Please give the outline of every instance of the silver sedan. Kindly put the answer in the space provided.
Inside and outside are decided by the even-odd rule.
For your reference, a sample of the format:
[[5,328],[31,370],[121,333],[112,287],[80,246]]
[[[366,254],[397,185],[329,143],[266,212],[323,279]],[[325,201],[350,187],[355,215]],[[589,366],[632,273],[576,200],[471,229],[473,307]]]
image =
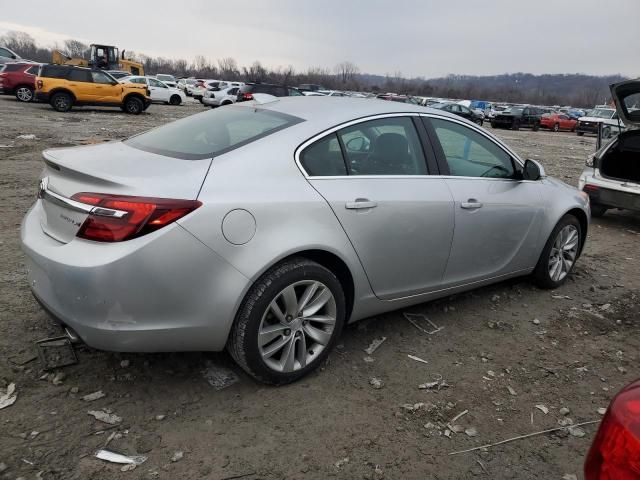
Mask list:
[[584,246],[590,215],[587,195],[545,174],[538,162],[521,160],[513,150],[479,126],[440,110],[377,100],[317,97],[276,98],[270,97],[200,113],[116,143],[44,151],[45,169],[37,201],[24,218],[21,235],[30,285],[36,298],[70,333],[95,348],[117,351],[227,350],[248,373],[261,381],[278,384],[294,381],[317,367],[328,355],[346,323],[517,276],[529,275],[541,288],[558,288],[568,277]]

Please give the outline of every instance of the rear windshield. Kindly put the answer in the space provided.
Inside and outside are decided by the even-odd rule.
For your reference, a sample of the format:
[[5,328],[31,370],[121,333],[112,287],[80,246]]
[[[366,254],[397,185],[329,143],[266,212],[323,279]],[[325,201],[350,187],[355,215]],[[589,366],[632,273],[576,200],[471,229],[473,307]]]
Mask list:
[[132,147],[158,154],[188,160],[195,160],[217,156],[303,121],[303,119],[274,111],[247,107],[225,107],[197,114],[168,124],[128,139],[124,142]]

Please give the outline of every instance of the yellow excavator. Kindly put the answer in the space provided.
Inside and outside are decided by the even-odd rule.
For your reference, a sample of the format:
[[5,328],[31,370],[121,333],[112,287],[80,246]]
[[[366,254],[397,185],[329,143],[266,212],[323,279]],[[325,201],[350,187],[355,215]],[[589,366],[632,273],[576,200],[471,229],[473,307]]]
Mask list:
[[125,59],[125,50],[122,51],[122,55],[119,55],[119,51],[117,47],[104,45],[90,44],[90,56],[89,60],[84,58],[72,57],[68,57],[58,50],[54,50],[52,54],[52,64],[83,66],[98,68],[106,70],[120,70],[128,72],[133,75],[144,75],[144,69],[142,64],[131,60]]

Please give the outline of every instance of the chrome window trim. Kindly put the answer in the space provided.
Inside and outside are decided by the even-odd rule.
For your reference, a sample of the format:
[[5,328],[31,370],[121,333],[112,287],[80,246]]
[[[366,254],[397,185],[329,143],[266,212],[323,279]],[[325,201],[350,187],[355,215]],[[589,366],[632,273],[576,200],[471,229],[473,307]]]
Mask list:
[[432,113],[412,112],[405,112],[403,113],[392,113],[371,115],[346,122],[330,128],[309,138],[297,147],[294,154],[295,162],[298,168],[307,180],[362,179],[376,179],[423,178],[479,179],[497,181],[519,181],[530,182],[527,180],[518,180],[502,178],[480,177],[473,177],[446,175],[350,175],[328,176],[312,176],[307,173],[301,162],[301,154],[307,147],[327,136],[331,135],[344,128],[373,120],[398,117],[422,117],[433,118],[457,123],[474,131],[480,134],[495,144],[512,158],[522,168],[524,163],[519,156],[498,138],[490,134],[474,124],[469,124],[456,118]]

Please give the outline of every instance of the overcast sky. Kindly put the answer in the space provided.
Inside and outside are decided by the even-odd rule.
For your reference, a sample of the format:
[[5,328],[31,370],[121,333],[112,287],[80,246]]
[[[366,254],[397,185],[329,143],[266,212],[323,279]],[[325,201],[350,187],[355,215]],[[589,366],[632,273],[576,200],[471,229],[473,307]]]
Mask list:
[[112,0],[104,2],[88,2],[84,0],[30,0],[26,3],[0,0],[0,34],[10,30],[25,30],[40,42],[48,44],[73,37],[89,43],[104,43],[154,56],[194,59],[195,54],[214,59],[233,56],[241,66],[257,60],[270,67],[293,65],[298,70],[314,66],[332,67],[343,59],[353,61],[362,72],[382,74],[400,72],[405,76],[435,77],[450,74],[497,74],[506,72],[620,74],[640,77],[640,0],[326,0],[313,2],[302,0],[242,0],[238,2],[211,0],[156,0],[152,1]]

